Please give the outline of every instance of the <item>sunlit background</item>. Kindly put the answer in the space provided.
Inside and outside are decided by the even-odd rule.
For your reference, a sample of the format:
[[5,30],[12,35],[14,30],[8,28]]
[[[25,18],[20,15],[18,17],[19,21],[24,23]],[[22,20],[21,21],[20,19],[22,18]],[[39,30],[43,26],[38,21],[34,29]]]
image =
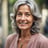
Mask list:
[[[13,33],[11,25],[10,14],[14,15],[13,14],[13,6],[16,1],[17,0],[0,0],[0,48],[5,48],[3,47],[7,36],[12,33]],[[39,7],[42,17],[41,21],[40,24],[41,22],[40,26],[41,30],[39,31],[42,33],[46,36],[48,37],[48,0],[35,0],[37,3]]]

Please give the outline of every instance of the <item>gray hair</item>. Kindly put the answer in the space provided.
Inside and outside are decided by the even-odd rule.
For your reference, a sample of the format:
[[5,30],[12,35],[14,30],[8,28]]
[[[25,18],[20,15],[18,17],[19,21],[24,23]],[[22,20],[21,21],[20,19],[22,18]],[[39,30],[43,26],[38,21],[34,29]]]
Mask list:
[[30,7],[31,11],[32,14],[35,20],[33,23],[32,27],[31,28],[31,32],[34,33],[38,33],[39,31],[39,21],[37,20],[41,19],[41,16],[37,5],[35,1],[33,0],[17,0],[14,5],[14,12],[13,21],[12,19],[13,23],[12,21],[13,28],[16,32],[17,30],[17,34],[19,32],[20,34],[21,30],[17,27],[16,22],[16,17],[17,11],[20,5],[28,5]]

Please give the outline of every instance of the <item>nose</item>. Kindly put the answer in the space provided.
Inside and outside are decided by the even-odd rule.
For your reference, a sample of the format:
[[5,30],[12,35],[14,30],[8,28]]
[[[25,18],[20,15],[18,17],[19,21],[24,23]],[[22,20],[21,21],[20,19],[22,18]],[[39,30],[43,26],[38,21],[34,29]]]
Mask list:
[[23,14],[21,18],[21,20],[25,20],[25,15]]

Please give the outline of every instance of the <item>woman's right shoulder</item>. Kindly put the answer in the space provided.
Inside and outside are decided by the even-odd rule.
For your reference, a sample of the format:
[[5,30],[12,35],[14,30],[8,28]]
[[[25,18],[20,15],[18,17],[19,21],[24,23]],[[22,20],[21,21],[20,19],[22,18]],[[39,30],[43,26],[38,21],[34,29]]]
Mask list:
[[17,36],[16,33],[11,33],[13,34],[8,35],[6,39],[7,40],[12,40]]
[[14,37],[15,39],[17,35],[15,34],[17,33],[13,33],[9,35],[8,36],[6,39],[4,48],[5,46],[5,48],[9,48],[10,45],[14,39]]

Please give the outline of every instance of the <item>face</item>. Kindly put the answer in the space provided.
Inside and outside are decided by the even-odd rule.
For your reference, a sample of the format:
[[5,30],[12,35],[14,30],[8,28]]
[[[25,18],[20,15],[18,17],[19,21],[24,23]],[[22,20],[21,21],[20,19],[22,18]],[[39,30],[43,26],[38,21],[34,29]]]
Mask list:
[[30,10],[29,6],[25,5],[21,5],[18,10],[16,17],[16,23],[19,29],[24,30],[30,29],[33,23],[33,19],[34,20]]

